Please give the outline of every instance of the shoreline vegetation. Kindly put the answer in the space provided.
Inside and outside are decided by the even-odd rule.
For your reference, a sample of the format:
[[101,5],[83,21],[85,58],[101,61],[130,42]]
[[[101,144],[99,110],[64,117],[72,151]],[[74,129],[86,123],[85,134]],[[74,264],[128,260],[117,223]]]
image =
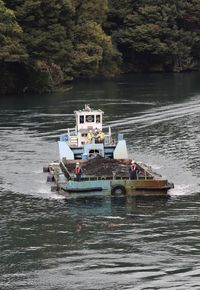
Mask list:
[[110,79],[121,74],[149,72],[179,72],[200,70],[200,0],[172,0],[168,1],[158,0],[144,0],[140,1],[130,0],[41,0],[0,0],[0,95],[13,94],[50,92],[61,89],[64,85],[83,78],[87,79],[100,78]]

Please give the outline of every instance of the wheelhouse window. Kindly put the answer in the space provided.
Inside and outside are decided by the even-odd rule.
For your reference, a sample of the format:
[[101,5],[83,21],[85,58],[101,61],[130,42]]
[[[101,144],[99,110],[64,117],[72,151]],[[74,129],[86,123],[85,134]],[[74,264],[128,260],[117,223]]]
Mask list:
[[94,122],[94,115],[87,115],[86,118],[86,122],[90,122],[88,123]]
[[80,124],[83,124],[84,122],[84,115],[80,115],[79,120]]
[[96,123],[100,123],[101,121],[101,116],[100,115],[96,115]]

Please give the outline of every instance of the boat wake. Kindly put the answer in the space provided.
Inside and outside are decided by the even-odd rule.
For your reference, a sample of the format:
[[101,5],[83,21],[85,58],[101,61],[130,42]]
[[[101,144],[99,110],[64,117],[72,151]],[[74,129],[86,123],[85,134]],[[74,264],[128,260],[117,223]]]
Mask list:
[[[124,130],[126,128],[133,124],[137,126],[137,128],[141,128],[150,126],[154,125],[158,123],[167,122],[178,119],[188,116],[195,115],[199,115],[200,113],[200,100],[194,100],[196,101],[191,101],[186,103],[174,105],[175,104],[154,108],[144,112],[143,115],[140,111],[140,116],[133,116],[121,119],[108,122],[108,126],[115,127],[123,127]],[[129,129],[125,131],[128,132],[132,130],[133,129]]]

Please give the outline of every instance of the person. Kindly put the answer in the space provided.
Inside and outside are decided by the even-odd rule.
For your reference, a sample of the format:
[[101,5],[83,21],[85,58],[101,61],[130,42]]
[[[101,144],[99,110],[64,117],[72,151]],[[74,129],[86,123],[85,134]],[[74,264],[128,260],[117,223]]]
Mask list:
[[134,160],[132,160],[129,170],[129,176],[131,180],[136,179],[137,179],[137,166]]
[[91,143],[92,143],[92,141],[94,137],[93,132],[92,134],[92,130],[90,130],[87,135],[88,142]]
[[76,165],[75,169],[76,179],[74,180],[79,181],[81,180],[82,171],[82,167],[81,169],[79,162],[77,162]]
[[100,131],[98,135],[98,142],[100,143],[104,143],[105,135],[103,131]]
[[94,133],[95,143],[98,143],[99,139],[98,141],[98,137],[99,133],[97,128],[96,128]]

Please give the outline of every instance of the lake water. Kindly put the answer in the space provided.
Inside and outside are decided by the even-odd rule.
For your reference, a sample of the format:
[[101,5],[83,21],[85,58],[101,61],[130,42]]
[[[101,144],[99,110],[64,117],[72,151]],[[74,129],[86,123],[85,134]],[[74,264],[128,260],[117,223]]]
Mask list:
[[[177,290],[200,289],[200,108],[200,73],[189,73],[185,74],[147,74],[122,77],[116,80],[81,82],[69,86],[65,92],[47,95],[20,96],[0,97],[0,254],[0,290],[22,289],[53,290],[75,289],[79,290],[108,289],[169,289]],[[74,126],[73,110],[83,108],[85,103],[104,111],[104,123],[111,126],[113,133],[122,132],[126,138],[131,158],[144,162],[176,185],[170,192],[171,198],[167,200],[110,199],[106,198],[90,200],[86,199],[67,202],[61,196],[50,191],[50,185],[46,183],[46,175],[42,172],[42,168],[58,158],[57,143],[58,136],[67,128]]]

